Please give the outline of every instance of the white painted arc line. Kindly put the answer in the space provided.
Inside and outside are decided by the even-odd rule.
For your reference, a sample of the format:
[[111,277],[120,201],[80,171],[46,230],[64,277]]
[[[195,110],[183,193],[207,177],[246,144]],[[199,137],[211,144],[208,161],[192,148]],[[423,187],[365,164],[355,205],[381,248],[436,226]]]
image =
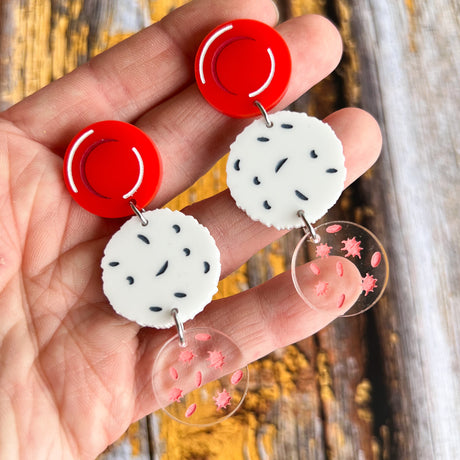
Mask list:
[[134,186],[127,194],[123,195],[123,199],[126,199],[130,197],[137,191],[141,184],[144,176],[144,164],[141,156],[138,151],[135,147],[132,147],[132,150],[136,156],[139,163],[139,170],[140,168],[138,180]]
[[80,136],[74,144],[70,152],[69,157],[67,164],[67,175],[71,188],[74,193],[78,193],[78,190],[74,181],[72,171],[72,163],[74,159],[75,154],[77,150],[85,139],[95,132],[93,130],[89,130]]
[[273,79],[275,71],[275,61],[273,53],[271,49],[267,47],[267,51],[269,55],[271,63],[271,67],[269,76],[265,82],[260,88],[253,92],[249,94],[249,97],[252,98],[260,94],[261,93],[269,86]]
[[200,79],[202,84],[205,84],[206,82],[203,69],[205,56],[209,49],[209,48],[216,39],[224,33],[234,28],[232,24],[229,25],[220,29],[213,34],[206,43],[200,56],[199,63],[199,71]]

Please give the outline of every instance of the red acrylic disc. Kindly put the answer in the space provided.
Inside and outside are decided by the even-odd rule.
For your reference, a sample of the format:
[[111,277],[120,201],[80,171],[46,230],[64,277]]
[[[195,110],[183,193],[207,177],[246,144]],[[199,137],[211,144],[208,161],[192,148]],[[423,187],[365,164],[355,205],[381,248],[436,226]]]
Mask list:
[[207,101],[218,110],[232,117],[239,118],[251,117],[261,114],[254,101],[258,101],[267,111],[271,109],[279,102],[286,91],[289,81],[291,70],[291,62],[289,50],[283,38],[274,29],[263,23],[247,19],[239,19],[221,25],[208,34],[201,44],[197,53],[195,61],[195,74],[198,87]]
[[155,146],[147,135],[139,129],[130,124],[118,121],[102,121],[88,126],[77,134],[68,146],[64,160],[64,177],[67,188],[77,203],[87,210],[102,217],[123,217],[133,214],[130,204],[131,200],[140,209],[147,205],[154,197],[159,187],[162,176],[162,168],[160,156]]

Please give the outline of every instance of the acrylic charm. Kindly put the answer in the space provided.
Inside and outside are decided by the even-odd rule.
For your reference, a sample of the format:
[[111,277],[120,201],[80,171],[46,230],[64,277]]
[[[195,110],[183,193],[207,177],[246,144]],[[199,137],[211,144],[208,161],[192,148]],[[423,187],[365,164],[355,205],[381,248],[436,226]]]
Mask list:
[[223,24],[211,31],[202,42],[196,55],[195,64],[195,74],[198,87],[207,101],[218,110],[232,117],[242,118],[255,116],[259,114],[259,110],[253,102],[258,101],[268,110],[272,109],[280,100],[286,91],[291,71],[291,62],[289,50],[283,39],[274,29],[263,23],[247,19],[238,19]]
[[357,224],[343,221],[325,223],[313,229],[314,238],[309,230],[297,245],[292,256],[291,273],[294,285],[299,295],[307,306],[317,311],[343,311],[343,316],[353,316],[364,312],[372,307],[381,297],[387,284],[389,272],[386,253],[382,245],[375,235],[365,228]]
[[126,222],[112,237],[105,249],[101,264],[104,293],[117,313],[143,326],[159,328],[169,328],[175,324],[171,314],[172,309],[177,308],[180,320],[184,322],[191,319],[209,303],[216,292],[221,269],[220,262],[220,255],[214,240],[207,229],[191,216],[167,209],[161,209],[141,213],[149,224],[145,225],[135,216]]
[[229,337],[219,331],[209,328],[195,328],[184,331],[182,337],[176,335],[166,343],[160,351],[155,362],[152,377],[153,388],[157,399],[164,411],[174,419],[185,424],[200,426],[209,426],[219,422],[229,417],[241,406],[248,389],[248,367],[238,367],[243,358],[241,351]]
[[85,128],[76,135],[67,148],[64,160],[64,177],[65,183],[71,195],[78,204],[90,212],[102,217],[122,217],[133,215],[129,202],[134,202],[140,210],[147,205],[153,198],[157,192],[162,178],[162,166],[160,157],[156,147],[147,135],[133,125],[118,121],[110,120],[95,123]]
[[271,127],[261,119],[256,120],[239,135],[231,146],[227,167],[227,184],[238,207],[242,209],[254,220],[259,220],[265,225],[283,229],[298,228],[304,225],[297,214],[299,210],[303,211],[308,221],[314,222],[323,216],[335,203],[342,192],[346,175],[342,145],[330,126],[314,117],[310,117],[303,113],[284,111],[270,115]]

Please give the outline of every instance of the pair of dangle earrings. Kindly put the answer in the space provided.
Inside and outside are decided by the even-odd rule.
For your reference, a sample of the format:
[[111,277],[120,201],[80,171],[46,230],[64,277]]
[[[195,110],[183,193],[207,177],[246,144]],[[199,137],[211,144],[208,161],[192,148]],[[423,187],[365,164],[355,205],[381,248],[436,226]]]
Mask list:
[[[192,217],[170,209],[144,210],[158,191],[162,176],[162,164],[158,150],[145,133],[130,124],[117,121],[102,121],[89,126],[76,135],[68,147],[64,162],[64,179],[69,192],[82,207],[99,216],[117,218],[132,215],[112,237],[106,246],[101,263],[104,293],[117,313],[143,326],[158,328],[177,327],[177,334],[165,343],[156,358],[152,374],[153,390],[160,406],[173,418],[186,424],[208,426],[232,415],[242,403],[248,388],[248,369],[242,365],[242,352],[230,337],[212,328],[184,328],[184,324],[205,308],[216,292],[221,270],[219,250],[208,230]],[[388,278],[388,263],[383,247],[373,234],[361,226],[348,222],[334,222],[313,226],[339,198],[345,182],[346,171],[342,145],[330,126],[307,114],[284,111],[269,113],[279,103],[287,88],[291,72],[291,60],[287,45],[275,30],[260,22],[242,19],[225,23],[210,32],[200,45],[195,60],[196,82],[203,96],[213,107],[231,117],[240,118],[258,117],[238,135],[231,146],[227,166],[227,184],[237,205],[252,219],[280,229],[303,228],[304,233],[293,253],[291,271],[295,289],[308,307],[318,311],[341,309],[349,316],[368,310],[381,297]]]

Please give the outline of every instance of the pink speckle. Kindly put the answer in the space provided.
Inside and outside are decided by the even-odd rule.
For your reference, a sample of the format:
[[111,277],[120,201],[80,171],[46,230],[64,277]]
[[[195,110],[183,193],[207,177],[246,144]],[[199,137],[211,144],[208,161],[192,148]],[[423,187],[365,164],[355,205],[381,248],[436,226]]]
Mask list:
[[200,333],[195,335],[195,339],[198,341],[209,341],[211,339],[211,335],[204,333]]
[[319,281],[315,286],[316,294],[318,296],[326,295],[328,287],[328,283],[323,281]]
[[373,276],[366,273],[366,277],[362,279],[362,288],[364,292],[365,290],[365,296],[366,296],[370,293],[368,292],[373,292],[373,289],[377,287],[377,280]]
[[339,232],[342,228],[342,226],[335,224],[336,225],[331,225],[326,228],[326,232],[331,234]]
[[197,371],[195,375],[195,385],[198,389],[201,386],[202,382],[202,373],[201,371]]
[[170,367],[169,371],[170,375],[173,380],[177,380],[178,378],[178,374],[177,370],[173,367]]
[[344,270],[343,267],[342,263],[339,260],[336,264],[336,272],[339,277],[343,277]]
[[242,370],[237,370],[236,373],[235,371],[231,377],[231,383],[234,385],[238,384],[241,380],[243,378],[243,374]]
[[206,360],[210,362],[209,367],[211,367],[217,369],[222,369],[222,368],[224,364],[224,359],[225,359],[221,351],[208,351],[209,356]]
[[187,409],[185,413],[185,417],[190,417],[196,411],[197,407],[195,403],[192,403]]
[[172,401],[176,402],[180,400],[183,396],[183,390],[175,387],[173,388],[172,388],[169,394],[169,400]]
[[355,237],[351,238],[353,239],[348,238],[347,240],[342,241],[342,244],[344,244],[344,247],[340,249],[343,251],[347,251],[347,254],[345,254],[345,257],[353,256],[353,257],[357,256],[360,260],[361,258],[360,252],[364,249],[359,245],[361,245],[361,241],[357,241]]
[[345,294],[342,293],[339,297],[337,303],[337,308],[339,308],[339,309],[344,305],[345,299]]
[[316,257],[326,258],[329,256],[330,250],[333,248],[331,247],[324,243],[325,244],[318,244],[316,247]]
[[377,251],[377,252],[374,253],[371,259],[371,265],[374,269],[375,268],[380,264],[381,260],[381,253]]
[[316,264],[312,263],[311,263],[309,267],[313,274],[318,275],[320,274],[320,269]]
[[190,363],[193,359],[195,357],[194,353],[190,350],[184,350],[180,353],[179,360],[185,363]]
[[231,401],[231,397],[229,393],[224,388],[223,391],[218,393],[214,398],[213,396],[213,398],[216,403],[217,409],[225,408],[229,405]]

